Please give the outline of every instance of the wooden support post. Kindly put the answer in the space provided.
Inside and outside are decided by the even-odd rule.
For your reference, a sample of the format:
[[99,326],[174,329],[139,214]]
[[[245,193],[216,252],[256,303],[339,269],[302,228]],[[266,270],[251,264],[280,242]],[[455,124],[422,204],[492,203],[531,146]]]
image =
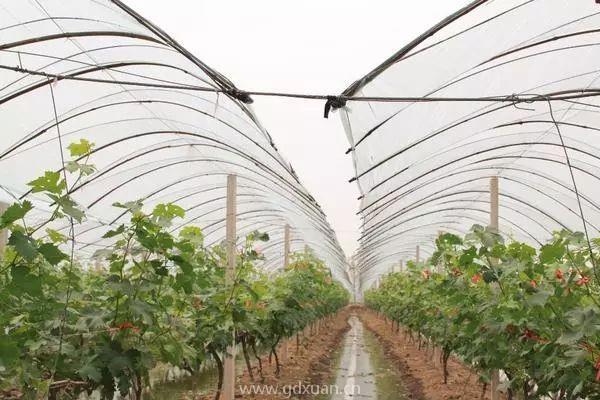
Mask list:
[[286,269],[289,265],[290,257],[290,240],[291,242],[290,235],[290,225],[286,223],[284,230],[284,266]]
[[[4,251],[8,240],[8,231],[6,230],[0,230],[0,259],[3,258]],[[1,215],[5,212],[8,207],[8,204],[1,202],[0,203],[0,215]]]
[[[489,226],[493,231],[499,232],[499,185],[498,178],[499,177],[495,176],[490,179],[490,222]],[[500,400],[500,393],[498,389],[500,383],[499,374],[499,370],[493,370],[491,373],[491,400]]]
[[416,254],[415,258],[417,265],[420,261],[420,247],[418,244],[416,247]]
[[[226,276],[228,285],[232,284],[235,277],[235,272],[237,257],[236,247],[237,239],[236,225],[237,213],[237,177],[234,175],[228,175],[227,180],[226,227],[227,267]],[[236,378],[235,361],[235,331],[234,334],[234,344],[228,347],[224,362],[224,373],[223,388],[222,392],[223,396],[223,400],[234,400],[235,396],[235,382]]]
[[404,265],[403,260],[400,260],[399,267],[399,272],[403,272]]

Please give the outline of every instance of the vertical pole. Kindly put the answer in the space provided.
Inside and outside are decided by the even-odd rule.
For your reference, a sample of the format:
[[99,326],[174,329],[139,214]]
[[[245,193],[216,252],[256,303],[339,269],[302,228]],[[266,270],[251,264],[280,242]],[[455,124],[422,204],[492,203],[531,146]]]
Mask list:
[[[286,224],[284,228],[284,267],[286,270],[289,265],[290,253],[290,225]],[[288,350],[289,338],[285,337],[281,345],[281,356],[282,360],[287,360],[288,356]]]
[[403,268],[404,268],[403,264],[403,260],[400,260],[399,267],[399,272],[403,272]]
[[490,179],[490,228],[491,228],[497,231],[499,230],[499,187],[498,178],[499,177],[495,176]]
[[[499,185],[498,178],[499,177],[495,176],[490,179],[490,223],[489,227],[494,231],[499,232]],[[493,370],[491,373],[491,400],[500,400],[500,393],[498,389],[500,383],[499,374],[499,370]]]
[[[6,230],[0,230],[0,258],[2,258],[8,239],[8,231]],[[0,215],[1,215],[5,212],[8,207],[8,204],[1,202],[0,203]]]
[[417,265],[420,261],[420,247],[418,244],[416,247],[416,255],[415,257]]
[[[232,284],[235,276],[236,260],[237,259],[236,250],[237,235],[236,228],[237,206],[236,198],[237,196],[237,176],[228,174],[227,181],[226,227],[227,264],[226,278],[228,284]],[[234,344],[228,347],[224,362],[223,399],[224,400],[234,400],[235,394],[235,331],[234,334]]]
[[[444,267],[442,263],[441,258],[437,266],[436,267],[438,273],[442,274],[444,270]],[[436,240],[441,237],[444,233],[444,231],[440,230],[438,230]]]
[[286,223],[284,230],[284,266],[286,269],[289,265],[290,253],[290,225]]

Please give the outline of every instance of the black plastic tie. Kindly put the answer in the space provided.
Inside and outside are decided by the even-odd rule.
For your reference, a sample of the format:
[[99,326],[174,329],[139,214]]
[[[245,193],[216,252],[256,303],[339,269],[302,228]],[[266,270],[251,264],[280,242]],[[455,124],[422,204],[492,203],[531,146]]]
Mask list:
[[346,104],[346,100],[341,97],[337,96],[328,96],[324,111],[324,118],[328,118],[330,111],[344,107]]
[[231,88],[224,91],[227,94],[245,104],[251,104],[253,103],[253,99],[251,97],[248,93],[243,91],[236,88]]

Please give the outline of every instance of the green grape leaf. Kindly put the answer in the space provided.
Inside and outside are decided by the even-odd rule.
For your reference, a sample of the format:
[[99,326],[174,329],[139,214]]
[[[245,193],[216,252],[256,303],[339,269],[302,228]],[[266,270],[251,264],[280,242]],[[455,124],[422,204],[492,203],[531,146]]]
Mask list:
[[20,356],[20,351],[17,343],[13,341],[10,337],[4,335],[0,335],[0,371],[4,368],[10,367],[16,363]]
[[34,241],[29,237],[19,231],[13,231],[9,239],[8,244],[14,247],[15,251],[21,256],[27,260],[32,261],[38,254],[38,250]]
[[58,172],[46,171],[44,176],[38,178],[28,183],[28,184],[32,189],[32,193],[47,192],[55,194],[59,194],[63,192],[66,188],[66,182],[61,179],[61,174]]
[[545,245],[540,248],[540,262],[544,264],[550,264],[559,260],[565,255],[566,249],[564,245],[560,243],[554,243]]
[[185,226],[179,233],[179,237],[187,240],[199,246],[203,245],[204,237],[202,232],[199,227],[191,226]]
[[21,204],[15,203],[8,207],[4,213],[0,217],[0,228],[5,228],[9,225],[18,220],[22,219],[27,213],[33,209],[32,203],[26,200]]
[[548,299],[552,294],[552,292],[540,290],[536,292],[530,296],[528,296],[526,300],[529,305],[534,306],[541,306],[543,307],[546,303]]
[[64,196],[57,199],[57,204],[59,204],[63,212],[74,219],[78,222],[81,222],[85,216],[85,213],[77,207],[77,205],[69,196]]
[[155,219],[156,224],[163,226],[169,226],[173,220],[178,217],[182,219],[185,215],[185,210],[179,206],[172,204],[159,204],[153,209],[152,215]]
[[80,167],[78,163],[74,161],[70,161],[66,163],[65,168],[69,173],[73,173],[79,170]]
[[111,238],[121,234],[125,231],[125,225],[120,225],[117,229],[111,230],[110,230],[103,235],[102,237],[105,238]]
[[131,302],[130,308],[135,315],[141,318],[146,325],[153,325],[153,315],[154,311],[153,307],[149,304],[145,302],[139,300],[135,300]]
[[51,241],[56,244],[57,243],[66,243],[67,241],[67,237],[61,233],[55,230],[49,228],[45,230],[47,231],[46,232]]
[[132,213],[136,213],[142,210],[143,204],[138,200],[139,201],[134,201],[123,203],[118,202],[114,203],[113,202],[113,207],[125,209]]
[[43,243],[38,249],[39,253],[52,265],[56,265],[62,261],[68,259],[67,254],[63,253],[56,245],[49,243]]
[[578,330],[576,331],[568,331],[563,333],[556,341],[557,344],[569,345],[573,345],[575,344],[583,337],[584,333],[583,331]]
[[79,142],[75,142],[71,143],[68,147],[71,157],[80,157],[88,155],[92,151],[94,144],[85,139],[81,139]]
[[29,270],[24,266],[18,265],[11,268],[12,286],[16,288],[18,292],[24,292],[29,294],[32,296],[37,296],[41,295],[42,291],[41,280],[39,276],[31,274]]
[[102,375],[100,370],[96,367],[90,364],[87,364],[78,371],[77,372],[83,379],[87,379],[91,380],[95,382],[100,382],[102,378]]

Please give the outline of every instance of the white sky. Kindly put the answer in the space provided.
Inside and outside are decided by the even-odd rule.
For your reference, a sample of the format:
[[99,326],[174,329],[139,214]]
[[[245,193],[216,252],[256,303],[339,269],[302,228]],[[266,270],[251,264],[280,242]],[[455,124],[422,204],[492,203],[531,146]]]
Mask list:
[[[225,75],[241,89],[328,94],[338,94],[418,35],[465,4],[467,0],[297,0],[125,0],[127,4],[163,29],[204,62]],[[357,187],[347,181],[354,175],[350,155],[344,155],[348,143],[338,115],[333,113],[328,120],[323,118],[324,102],[256,97],[253,107],[262,123],[270,133],[280,152],[293,166],[303,183],[324,209],[329,221],[336,231],[341,244],[349,257],[356,249],[359,230]]]

